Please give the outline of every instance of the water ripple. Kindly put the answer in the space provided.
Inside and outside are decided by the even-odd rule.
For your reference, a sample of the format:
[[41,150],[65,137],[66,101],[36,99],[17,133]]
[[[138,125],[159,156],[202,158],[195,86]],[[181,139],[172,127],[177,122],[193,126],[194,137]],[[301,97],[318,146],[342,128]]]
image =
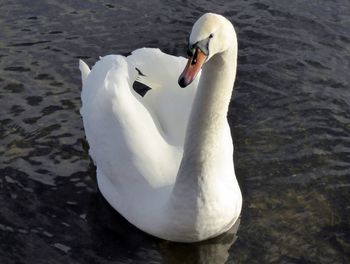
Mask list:
[[[115,2],[50,0],[45,2],[5,1],[2,5],[0,59],[0,101],[0,160],[0,205],[2,209],[0,215],[0,263],[45,263],[48,259],[60,263],[103,263],[113,261],[120,263],[193,263],[199,260],[208,263],[349,263],[349,235],[350,113],[349,71],[350,67],[350,5],[346,0],[326,1],[224,1],[182,1],[121,1]],[[143,46],[158,47],[169,53],[185,56],[188,34],[196,17],[207,11],[225,14],[235,25],[239,42],[238,70],[234,93],[228,116],[235,145],[235,162],[236,174],[243,192],[244,201],[238,241],[232,235],[201,244],[183,246],[153,239],[134,228],[113,211],[98,193],[95,178],[95,167],[89,158],[80,115],[80,74],[78,70],[78,58],[84,58],[90,66],[102,55],[115,53],[124,54]]]

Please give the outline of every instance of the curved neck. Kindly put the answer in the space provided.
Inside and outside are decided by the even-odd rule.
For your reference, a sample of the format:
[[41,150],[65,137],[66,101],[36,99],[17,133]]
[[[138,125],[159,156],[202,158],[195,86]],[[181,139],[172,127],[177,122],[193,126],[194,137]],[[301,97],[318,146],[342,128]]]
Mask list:
[[174,192],[188,184],[199,184],[204,181],[199,180],[202,177],[209,177],[202,171],[208,171],[208,167],[216,164],[218,159],[221,155],[223,144],[230,144],[230,142],[224,142],[224,136],[227,132],[227,112],[231,97],[236,73],[237,61],[237,45],[232,45],[232,47],[221,53],[214,55],[203,67],[199,84],[192,108],[185,139],[184,152],[174,188]]
[[235,79],[237,59],[237,52],[235,48],[231,48],[222,53],[216,54],[204,65],[192,109],[187,129],[182,163],[191,162],[196,160],[203,162],[203,159],[208,158],[208,152],[213,153],[218,146],[222,132],[227,121],[227,113],[232,93],[233,85]]

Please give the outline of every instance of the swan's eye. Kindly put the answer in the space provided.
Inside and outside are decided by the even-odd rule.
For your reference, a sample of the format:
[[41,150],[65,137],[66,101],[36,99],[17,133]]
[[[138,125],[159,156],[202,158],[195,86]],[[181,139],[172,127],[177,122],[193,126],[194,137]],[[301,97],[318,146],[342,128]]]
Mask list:
[[214,36],[212,32],[209,36],[209,40],[210,38],[214,38],[212,37]]

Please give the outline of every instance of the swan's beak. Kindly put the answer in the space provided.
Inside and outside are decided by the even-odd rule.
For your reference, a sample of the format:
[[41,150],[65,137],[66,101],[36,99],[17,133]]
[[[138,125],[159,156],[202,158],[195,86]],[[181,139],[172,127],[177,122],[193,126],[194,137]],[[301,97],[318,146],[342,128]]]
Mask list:
[[193,54],[188,60],[187,64],[184,70],[180,76],[178,81],[179,85],[183,88],[187,86],[193,81],[205,62],[207,57],[199,48],[196,48],[195,52]]

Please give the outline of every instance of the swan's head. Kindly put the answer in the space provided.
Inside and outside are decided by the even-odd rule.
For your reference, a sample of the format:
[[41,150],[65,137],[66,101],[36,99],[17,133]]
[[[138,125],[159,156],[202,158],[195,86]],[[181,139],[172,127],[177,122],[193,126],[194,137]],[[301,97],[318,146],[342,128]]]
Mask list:
[[190,35],[188,49],[187,53],[189,57],[188,62],[178,81],[179,85],[184,88],[192,82],[205,63],[216,54],[224,52],[233,45],[236,45],[236,34],[231,22],[221,15],[210,13],[206,13],[199,18],[195,23],[193,27]]

